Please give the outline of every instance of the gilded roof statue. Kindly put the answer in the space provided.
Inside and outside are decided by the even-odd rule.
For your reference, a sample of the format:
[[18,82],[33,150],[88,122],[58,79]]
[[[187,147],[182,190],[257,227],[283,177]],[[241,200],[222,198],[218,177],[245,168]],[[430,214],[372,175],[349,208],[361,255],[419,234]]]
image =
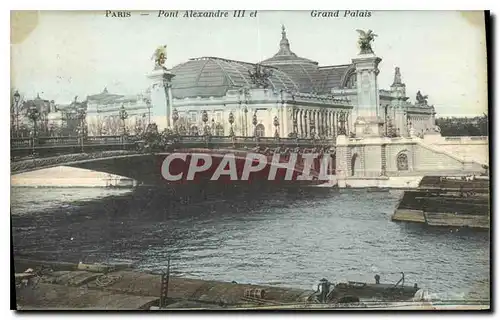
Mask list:
[[166,45],[162,45],[157,48],[151,58],[151,60],[154,60],[155,64],[155,68],[158,68],[163,67],[167,58],[167,55],[166,50],[167,46]]
[[356,30],[359,34],[359,38],[358,42],[360,49],[360,54],[372,54],[374,53],[371,46],[371,42],[375,40],[373,39],[378,36],[371,30],[369,30],[366,32],[362,30],[358,29]]

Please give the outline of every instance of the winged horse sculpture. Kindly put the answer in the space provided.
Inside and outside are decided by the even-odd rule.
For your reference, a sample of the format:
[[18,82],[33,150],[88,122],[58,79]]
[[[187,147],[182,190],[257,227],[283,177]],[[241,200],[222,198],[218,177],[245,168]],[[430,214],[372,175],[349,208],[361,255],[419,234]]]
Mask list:
[[360,54],[374,53],[371,46],[371,42],[375,40],[373,39],[378,36],[378,35],[374,33],[371,29],[366,32],[362,30],[358,29],[356,30],[359,34],[359,38],[358,43],[361,51]]

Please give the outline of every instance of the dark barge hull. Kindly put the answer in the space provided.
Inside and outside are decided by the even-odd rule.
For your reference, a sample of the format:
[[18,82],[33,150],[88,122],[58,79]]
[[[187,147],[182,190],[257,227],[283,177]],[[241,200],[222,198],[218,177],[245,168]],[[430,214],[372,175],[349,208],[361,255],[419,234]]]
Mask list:
[[489,180],[485,179],[470,180],[448,179],[441,177],[425,177],[422,180],[418,189],[411,191],[405,191],[399,202],[391,219],[395,221],[422,223],[429,226],[442,227],[484,229],[490,229],[490,212],[489,187]]
[[399,301],[413,298],[415,294],[420,288],[413,286],[405,286],[390,284],[380,284],[358,283],[356,285],[341,283],[336,285],[332,293],[332,297],[338,297],[335,299],[341,299],[342,297],[349,296],[363,298],[373,298],[378,299]]

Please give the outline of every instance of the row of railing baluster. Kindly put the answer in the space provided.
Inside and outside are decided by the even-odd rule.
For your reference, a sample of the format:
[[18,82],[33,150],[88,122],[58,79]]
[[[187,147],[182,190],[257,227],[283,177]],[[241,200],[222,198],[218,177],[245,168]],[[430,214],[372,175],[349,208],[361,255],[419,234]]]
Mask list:
[[[82,145],[87,146],[108,144],[113,145],[132,144],[137,140],[135,136],[93,136],[85,137],[83,141],[78,137],[69,136],[65,137],[45,137],[11,138],[11,149],[32,147],[69,146]],[[325,144],[335,144],[335,139],[327,139],[317,140],[302,138],[281,138],[265,137],[229,136],[173,136],[172,139],[179,143],[184,143],[188,144],[193,143],[224,143],[245,144],[266,143],[273,144],[271,143],[298,145]]]

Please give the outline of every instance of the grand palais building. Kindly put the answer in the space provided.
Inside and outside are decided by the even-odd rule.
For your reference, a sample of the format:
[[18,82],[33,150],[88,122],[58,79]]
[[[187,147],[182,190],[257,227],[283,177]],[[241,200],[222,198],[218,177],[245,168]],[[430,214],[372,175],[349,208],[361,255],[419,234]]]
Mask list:
[[[143,127],[150,122],[156,122],[160,128],[170,128],[183,134],[200,135],[209,133],[213,135],[262,136],[333,138],[340,134],[356,135],[355,120],[363,120],[367,114],[361,110],[359,99],[370,88],[375,88],[376,96],[371,98],[375,105],[369,117],[380,123],[382,133],[388,135],[419,135],[435,130],[435,107],[427,105],[427,98],[418,92],[415,104],[409,101],[399,68],[395,68],[393,85],[387,89],[378,89],[377,79],[379,57],[370,58],[375,62],[370,71],[373,77],[364,79],[364,60],[357,57],[350,63],[326,66],[321,66],[316,62],[297,55],[292,50],[283,26],[278,51],[269,58],[257,64],[214,57],[193,58],[170,69],[167,82],[158,72],[148,76],[153,83],[145,95],[125,96],[105,90],[87,97],[87,125],[93,129],[88,132],[94,135],[116,133],[109,127],[123,122],[130,133]],[[123,108],[128,112],[125,120],[119,113]]]

